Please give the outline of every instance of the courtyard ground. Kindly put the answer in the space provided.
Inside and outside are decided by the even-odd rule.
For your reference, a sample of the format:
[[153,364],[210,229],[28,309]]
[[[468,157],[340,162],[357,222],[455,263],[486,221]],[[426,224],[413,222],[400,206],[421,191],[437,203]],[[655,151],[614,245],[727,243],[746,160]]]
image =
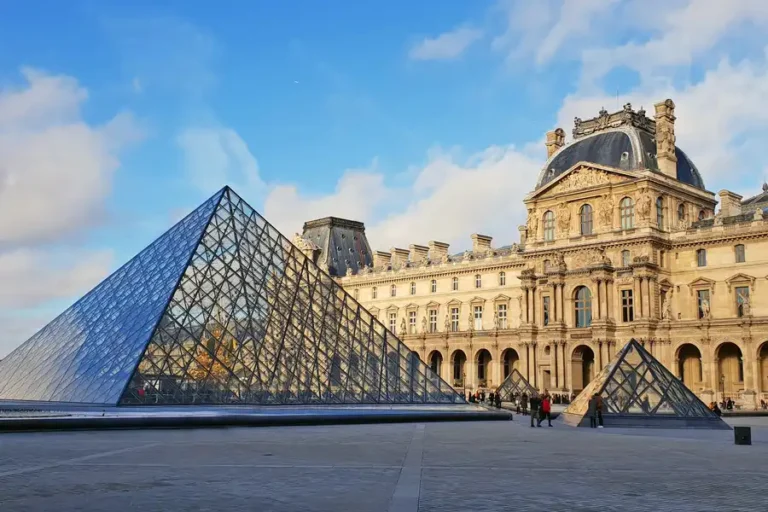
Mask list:
[[741,418],[729,421],[753,426],[753,446],[734,446],[732,431],[589,430],[564,427],[531,429],[523,416],[511,422],[486,422],[178,430],[98,431],[0,434],[0,511],[176,511],[246,511],[489,511],[516,510],[597,511],[671,510],[676,511],[763,511],[768,509],[765,486],[768,451],[768,418]]

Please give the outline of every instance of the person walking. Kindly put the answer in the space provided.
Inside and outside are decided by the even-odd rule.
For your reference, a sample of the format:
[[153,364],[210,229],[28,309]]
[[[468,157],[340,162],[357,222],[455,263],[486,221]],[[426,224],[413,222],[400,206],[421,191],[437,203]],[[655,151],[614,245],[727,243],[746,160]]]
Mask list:
[[588,407],[587,414],[589,418],[590,422],[590,428],[597,428],[597,404],[598,398],[597,394],[593,394],[590,398],[588,402]]
[[[532,429],[535,425],[534,422],[538,421],[539,409],[541,404],[541,400],[537,394],[532,393],[529,400],[530,406],[530,416],[531,420],[530,425]],[[539,420],[537,427],[541,427]]]
[[528,405],[529,399],[528,394],[524,392],[521,396],[520,402],[522,409],[521,415],[527,415],[528,413]]
[[603,400],[600,395],[596,395],[596,404],[598,427],[596,428],[604,428],[603,423],[603,413],[602,415],[603,407]]
[[542,421],[546,418],[548,422],[548,427],[552,427],[551,420],[551,398],[549,394],[545,394],[542,398],[541,402],[539,415],[537,427],[541,427]]

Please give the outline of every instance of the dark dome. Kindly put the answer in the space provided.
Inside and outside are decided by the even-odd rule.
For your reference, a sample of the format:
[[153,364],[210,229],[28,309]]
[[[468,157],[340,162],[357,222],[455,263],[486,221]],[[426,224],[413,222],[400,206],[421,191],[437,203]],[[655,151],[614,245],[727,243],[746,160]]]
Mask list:
[[[618,129],[604,131],[583,137],[564,147],[549,160],[539,176],[536,188],[540,188],[580,162],[593,163],[625,170],[635,170],[648,169],[655,172],[660,172],[656,159],[656,141],[650,133],[633,127],[622,127]],[[681,149],[676,146],[677,166],[677,180],[700,189],[705,190],[703,179],[695,166]]]

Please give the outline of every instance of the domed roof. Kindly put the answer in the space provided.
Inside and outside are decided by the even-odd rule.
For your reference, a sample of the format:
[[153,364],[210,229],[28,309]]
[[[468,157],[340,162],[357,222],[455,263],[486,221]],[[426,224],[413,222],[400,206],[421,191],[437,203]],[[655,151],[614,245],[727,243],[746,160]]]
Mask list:
[[[603,110],[598,118],[586,121],[577,118],[574,133],[574,141],[557,152],[550,158],[540,174],[536,185],[537,189],[552,181],[579,162],[587,162],[629,171],[646,169],[661,173],[658,167],[655,136],[655,123],[644,116],[644,111],[635,112],[631,110],[631,106],[626,104],[623,111],[613,114],[609,114]],[[705,189],[703,180],[695,165],[679,147],[674,147],[677,158],[677,180],[700,189]]]

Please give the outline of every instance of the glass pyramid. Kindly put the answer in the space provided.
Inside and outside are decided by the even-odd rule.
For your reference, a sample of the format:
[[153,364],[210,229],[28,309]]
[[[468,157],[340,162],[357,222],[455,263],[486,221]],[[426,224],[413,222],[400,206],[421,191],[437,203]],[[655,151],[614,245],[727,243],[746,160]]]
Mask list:
[[562,414],[564,421],[573,426],[584,426],[589,424],[588,410],[590,398],[596,394],[602,397],[602,415],[607,426],[637,426],[730,428],[717,416],[689,389],[646,350],[640,343],[632,338],[614,358],[586,387],[573,401]]
[[229,188],[225,187],[3,360],[0,364],[0,400],[62,402],[115,405],[172,404],[371,404],[464,403],[464,399],[317,266]]
[[529,397],[536,395],[538,395],[538,391],[528,382],[516,368],[513,368],[511,372],[498,388],[497,387],[496,393],[500,394],[502,401],[510,401],[514,395],[518,397],[524,393]]

